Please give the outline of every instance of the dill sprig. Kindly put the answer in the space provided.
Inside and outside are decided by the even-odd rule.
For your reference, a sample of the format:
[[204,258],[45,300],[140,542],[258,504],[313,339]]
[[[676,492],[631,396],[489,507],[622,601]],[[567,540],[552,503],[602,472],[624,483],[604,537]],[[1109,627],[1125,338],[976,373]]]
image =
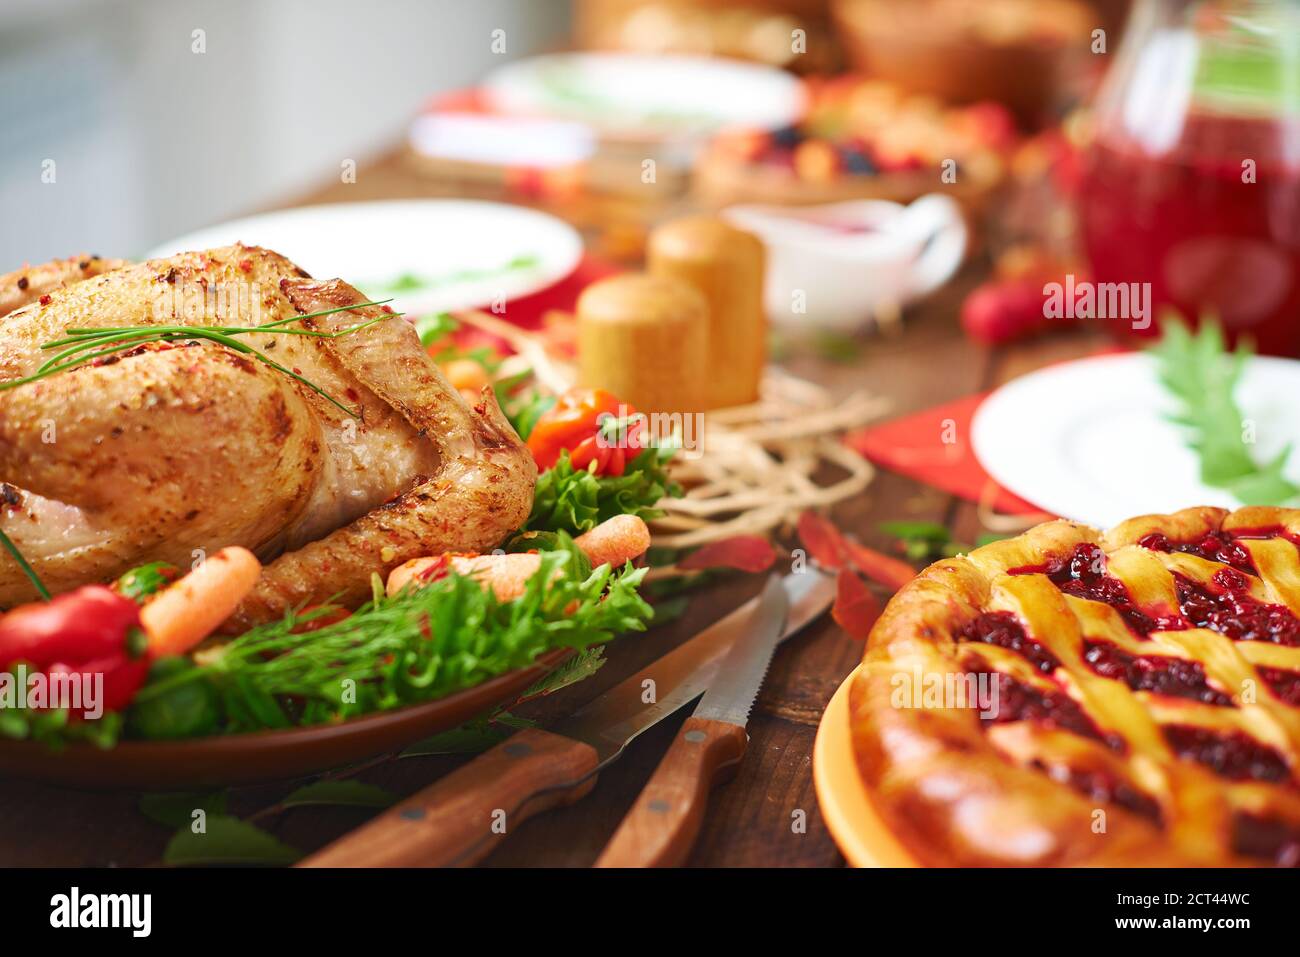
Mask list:
[[1291,452],[1290,444],[1265,464],[1256,463],[1246,436],[1248,423],[1235,397],[1235,389],[1253,352],[1244,344],[1233,351],[1227,350],[1221,329],[1215,321],[1204,320],[1195,334],[1177,321],[1162,322],[1162,339],[1150,350],[1156,360],[1160,383],[1179,402],[1180,410],[1170,419],[1188,430],[1187,444],[1198,454],[1202,483],[1227,490],[1245,505],[1280,505],[1294,498],[1300,490],[1282,474]]
[[135,701],[143,702],[188,681],[206,680],[216,689],[223,716],[220,730],[234,732],[324,723],[438,699],[533,663],[538,656],[558,648],[586,649],[628,631],[644,629],[653,612],[636,591],[645,569],[599,567],[594,570],[567,536],[560,537],[556,550],[541,553],[541,566],[520,597],[504,603],[474,578],[454,573],[422,587],[409,587],[391,598],[381,593],[342,621],[294,634],[331,611],[327,608],[289,612],[280,620],[258,626],[200,659],[202,666],[144,687]]
[[242,335],[274,333],[332,339],[350,334],[402,314],[390,313],[332,332],[288,328],[289,324],[335,313],[384,304],[392,300],[379,300],[338,307],[302,315],[296,315],[257,326],[188,326],[184,325],[66,328],[64,338],[48,341],[39,346],[43,350],[61,349],[29,376],[0,383],[0,390],[12,389],[152,342],[169,343],[202,340],[212,341],[234,351],[251,357],[312,390],[350,416],[360,418],[359,412],[349,408],[303,375],[276,362],[264,353],[234,338]]

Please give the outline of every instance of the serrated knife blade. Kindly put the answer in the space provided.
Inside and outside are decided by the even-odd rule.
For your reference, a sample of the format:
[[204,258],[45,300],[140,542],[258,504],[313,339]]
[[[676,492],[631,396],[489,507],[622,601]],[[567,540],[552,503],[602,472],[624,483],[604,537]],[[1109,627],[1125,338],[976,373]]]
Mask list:
[[736,639],[719,666],[717,674],[694,712],[695,717],[726,722],[743,728],[747,725],[749,714],[783,633],[789,607],[786,590],[777,576],[772,576],[760,596],[759,603],[745,632]]

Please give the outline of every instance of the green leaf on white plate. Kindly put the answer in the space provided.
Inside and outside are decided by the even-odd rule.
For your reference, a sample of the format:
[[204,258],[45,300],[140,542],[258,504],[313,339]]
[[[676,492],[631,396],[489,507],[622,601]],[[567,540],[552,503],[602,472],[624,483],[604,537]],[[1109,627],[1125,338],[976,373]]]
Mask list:
[[175,866],[210,865],[216,864],[235,865],[266,865],[285,866],[293,863],[301,857],[300,852],[253,825],[233,817],[216,815],[206,818],[204,833],[195,833],[187,826],[178,831],[171,839],[164,853],[164,863]]
[[1201,481],[1208,486],[1226,489],[1246,505],[1283,505],[1300,494],[1300,490],[1282,474],[1291,451],[1289,446],[1267,463],[1256,462],[1252,442],[1246,441],[1246,418],[1235,397],[1236,389],[1252,354],[1245,344],[1228,352],[1220,326],[1213,319],[1204,318],[1195,334],[1174,317],[1163,317],[1161,340],[1150,350],[1156,361],[1159,381],[1178,403],[1178,410],[1167,418],[1185,431],[1186,444],[1198,455]]
[[382,788],[352,779],[322,779],[308,784],[293,791],[280,802],[283,807],[320,806],[346,806],[376,808],[386,808],[397,801],[397,796]]

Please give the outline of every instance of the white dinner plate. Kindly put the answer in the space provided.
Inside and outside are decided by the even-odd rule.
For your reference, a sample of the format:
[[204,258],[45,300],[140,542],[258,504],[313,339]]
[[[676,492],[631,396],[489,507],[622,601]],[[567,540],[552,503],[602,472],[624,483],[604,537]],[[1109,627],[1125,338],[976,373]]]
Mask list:
[[[1231,508],[1243,505],[1226,491],[1201,484],[1198,457],[1185,443],[1186,431],[1166,418],[1178,405],[1157,380],[1155,362],[1143,353],[1102,356],[1051,366],[1009,382],[990,395],[978,408],[972,423],[972,445],[978,461],[1000,485],[1046,511],[1105,529],[1134,515],[1169,512],[1186,506],[1209,505]],[[1256,356],[1250,360],[1236,389],[1236,399],[1257,440],[1252,452],[1257,462],[1268,461],[1288,444],[1300,445],[1300,417],[1295,413],[1300,390],[1300,361]],[[1285,476],[1300,485],[1300,452],[1288,460]]]
[[498,298],[507,301],[541,290],[568,276],[577,266],[582,254],[582,239],[572,227],[551,215],[512,205],[478,201],[435,199],[334,204],[285,210],[228,222],[163,243],[148,253],[149,258],[242,242],[278,251],[318,278],[342,278],[374,298],[394,297],[394,308],[413,314],[487,306]]
[[782,70],[756,64],[714,58],[613,53],[566,53],[540,56],[512,62],[491,73],[481,88],[491,106],[499,111],[581,121],[607,134],[672,137],[701,137],[729,125],[772,128],[791,124],[801,115],[804,99],[800,81]]

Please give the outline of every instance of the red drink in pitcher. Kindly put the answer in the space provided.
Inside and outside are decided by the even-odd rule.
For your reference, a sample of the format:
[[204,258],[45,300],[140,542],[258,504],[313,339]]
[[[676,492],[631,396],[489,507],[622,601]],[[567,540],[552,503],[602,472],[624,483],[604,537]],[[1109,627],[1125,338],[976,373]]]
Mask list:
[[1095,283],[1149,283],[1155,322],[1144,331],[1126,323],[1124,330],[1153,335],[1161,313],[1171,307],[1188,320],[1215,315],[1233,339],[1248,335],[1262,352],[1300,356],[1300,108],[1299,9],[1289,2],[1204,2],[1143,0],[1136,6],[1125,44],[1098,101],[1095,140],[1087,156],[1080,200],[1080,224]]

